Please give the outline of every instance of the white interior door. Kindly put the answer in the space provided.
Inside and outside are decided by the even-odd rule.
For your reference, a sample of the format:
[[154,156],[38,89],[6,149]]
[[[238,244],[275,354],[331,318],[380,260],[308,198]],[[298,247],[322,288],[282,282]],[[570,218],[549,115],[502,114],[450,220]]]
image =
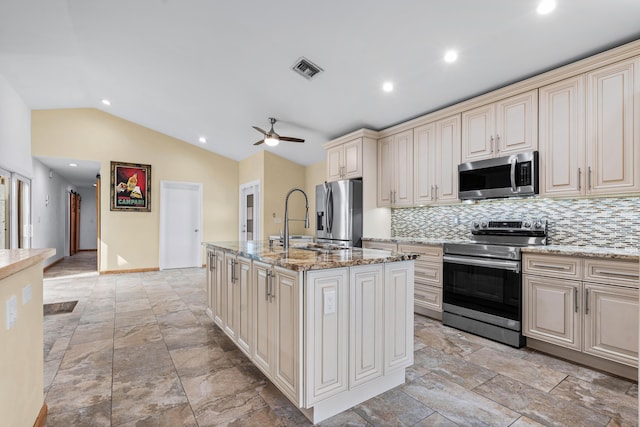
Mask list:
[[256,240],[261,240],[260,229],[259,207],[260,199],[260,181],[254,181],[240,185],[240,203],[239,210],[240,214],[239,233],[239,241]]
[[200,267],[202,263],[202,225],[202,183],[160,181],[160,249],[159,266],[160,270],[176,268]]

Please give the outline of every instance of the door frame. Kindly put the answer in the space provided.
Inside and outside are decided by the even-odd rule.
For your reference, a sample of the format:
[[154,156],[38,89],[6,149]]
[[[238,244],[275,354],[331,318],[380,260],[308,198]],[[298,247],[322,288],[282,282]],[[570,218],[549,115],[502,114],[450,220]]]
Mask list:
[[[261,210],[261,184],[260,180],[250,181],[251,182],[244,183],[239,186],[239,226],[238,230],[239,236],[239,241],[246,240],[245,233],[243,230],[243,226],[246,220],[246,215],[245,194],[254,194],[254,202],[253,217],[254,225],[253,240],[262,240],[261,234],[261,223],[260,225],[261,218],[260,214]],[[248,190],[253,190],[253,193],[252,193]]]
[[[197,210],[197,230],[196,235],[199,242],[202,242],[203,196],[203,183],[174,181],[160,180],[160,208],[159,217],[160,221],[159,238],[159,258],[158,260],[159,270],[168,269],[165,261],[168,250],[166,243],[166,237],[163,231],[167,222],[166,214],[167,202],[166,191],[171,188],[182,187],[189,190],[197,190],[198,194],[197,201],[198,205]],[[198,251],[196,266],[202,266],[202,251]]]

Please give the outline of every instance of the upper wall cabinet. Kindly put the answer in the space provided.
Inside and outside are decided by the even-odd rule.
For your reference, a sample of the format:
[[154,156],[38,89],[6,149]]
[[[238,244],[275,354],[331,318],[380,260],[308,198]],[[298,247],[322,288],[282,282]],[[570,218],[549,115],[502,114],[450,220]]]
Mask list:
[[363,175],[363,156],[362,152],[363,146],[363,142],[362,138],[357,138],[333,147],[327,149],[327,181],[334,181],[342,179],[361,178]]
[[460,162],[460,115],[458,114],[414,129],[414,204],[424,205],[456,201],[458,200],[458,178],[457,167]]
[[634,59],[613,64],[583,75],[558,82],[540,89],[540,116],[541,194],[549,197],[570,196],[628,194],[640,191],[640,135],[637,131],[640,127],[640,77],[640,61]]
[[613,194],[639,192],[640,186],[640,59],[634,59],[613,64],[587,74],[587,89],[586,127],[587,148],[586,152],[587,166],[587,181],[586,190],[588,194]]
[[409,206],[413,204],[413,129],[378,140],[378,192],[377,203],[378,207],[389,206]]
[[536,150],[538,146],[537,139],[537,89],[528,92],[510,97],[494,103],[469,110],[462,113],[462,162],[479,160],[527,151]]

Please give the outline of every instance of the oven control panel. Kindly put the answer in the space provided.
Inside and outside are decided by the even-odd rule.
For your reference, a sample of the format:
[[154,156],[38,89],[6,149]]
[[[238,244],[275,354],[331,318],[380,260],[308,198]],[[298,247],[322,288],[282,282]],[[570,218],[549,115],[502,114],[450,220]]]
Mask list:
[[471,223],[471,228],[472,232],[482,231],[485,232],[523,231],[546,231],[547,227],[547,220],[534,218],[533,219],[517,220],[476,220]]

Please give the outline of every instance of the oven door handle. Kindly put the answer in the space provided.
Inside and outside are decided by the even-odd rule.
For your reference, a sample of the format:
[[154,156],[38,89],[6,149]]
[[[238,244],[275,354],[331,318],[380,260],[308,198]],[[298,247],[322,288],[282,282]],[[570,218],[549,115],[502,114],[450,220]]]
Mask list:
[[513,261],[484,259],[463,257],[452,255],[445,255],[443,258],[444,263],[448,263],[484,267],[512,271],[516,273],[520,273],[520,262]]

